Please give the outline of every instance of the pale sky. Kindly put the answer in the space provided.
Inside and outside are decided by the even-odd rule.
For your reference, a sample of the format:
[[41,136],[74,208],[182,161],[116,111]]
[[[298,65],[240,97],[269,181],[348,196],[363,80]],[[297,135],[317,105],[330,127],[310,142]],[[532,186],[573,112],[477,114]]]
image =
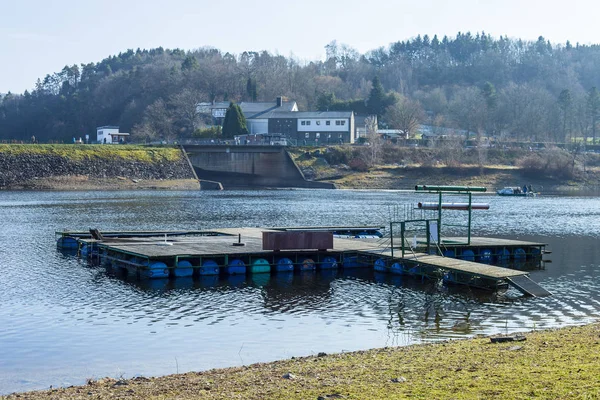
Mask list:
[[553,43],[578,42],[584,44],[600,43],[600,29],[596,23],[600,12],[600,0],[430,0],[348,0],[340,1],[318,0],[223,0],[219,1],[193,0],[0,0],[0,93],[20,93],[33,88],[37,79],[59,71],[66,65],[96,62],[129,49],[162,47],[189,50],[207,46],[237,54],[247,50],[263,50],[308,61],[325,59],[325,45],[333,40],[351,46],[361,53],[420,35],[455,36],[457,32],[487,32],[495,38],[506,35],[512,38],[535,40],[541,35]]

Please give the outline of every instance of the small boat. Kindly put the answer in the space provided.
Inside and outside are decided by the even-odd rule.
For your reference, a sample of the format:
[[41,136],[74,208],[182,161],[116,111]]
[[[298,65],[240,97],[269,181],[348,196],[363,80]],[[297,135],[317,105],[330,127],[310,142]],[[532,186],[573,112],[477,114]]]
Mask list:
[[533,197],[538,195],[538,193],[534,192],[535,191],[529,189],[525,191],[522,188],[518,187],[504,187],[503,189],[497,190],[497,194],[501,196],[508,196],[529,197]]

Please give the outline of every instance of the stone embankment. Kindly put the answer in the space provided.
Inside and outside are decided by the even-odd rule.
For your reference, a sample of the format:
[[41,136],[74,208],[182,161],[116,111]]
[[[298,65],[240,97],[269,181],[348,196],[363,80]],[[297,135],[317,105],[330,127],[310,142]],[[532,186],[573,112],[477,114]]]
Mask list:
[[158,149],[120,146],[115,150],[90,146],[76,148],[36,145],[18,148],[4,147],[0,148],[0,189],[106,189],[155,188],[198,189],[199,185],[185,156],[180,149]]

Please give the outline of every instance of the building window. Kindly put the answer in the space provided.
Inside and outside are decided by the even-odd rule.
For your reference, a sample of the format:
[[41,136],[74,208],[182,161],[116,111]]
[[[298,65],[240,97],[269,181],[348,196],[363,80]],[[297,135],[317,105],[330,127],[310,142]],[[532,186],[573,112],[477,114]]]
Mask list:
[[320,138],[320,133],[316,133],[316,138]]
[[341,123],[342,126],[344,126],[346,121],[344,120],[342,120]]
[[321,121],[316,121],[316,125],[320,125]]
[[305,138],[308,139],[310,135],[307,131],[305,134]]
[[341,125],[341,121],[337,120],[336,119],[336,124],[337,126]]
[[331,121],[327,120],[326,123],[327,126],[329,126]]
[[306,121],[306,125],[311,125],[311,121]]
[[301,121],[301,125],[306,125],[306,121]]

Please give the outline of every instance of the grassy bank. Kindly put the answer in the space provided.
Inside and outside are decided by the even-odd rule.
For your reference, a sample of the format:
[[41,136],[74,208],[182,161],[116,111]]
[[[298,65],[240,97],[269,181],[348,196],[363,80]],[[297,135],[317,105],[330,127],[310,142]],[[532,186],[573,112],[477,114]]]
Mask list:
[[393,146],[382,148],[375,154],[369,146],[333,146],[317,148],[298,148],[291,151],[292,156],[306,176],[310,179],[335,183],[337,188],[350,189],[411,189],[417,184],[432,184],[484,186],[491,190],[509,186],[529,184],[544,191],[567,191],[582,189],[597,188],[600,184],[600,154],[572,153],[556,148],[533,152],[517,149],[489,149],[483,154],[476,149],[412,148]]
[[525,341],[493,344],[488,337],[396,348],[386,348],[350,353],[314,356],[235,368],[223,369],[153,378],[140,377],[128,380],[103,379],[89,382],[86,386],[10,395],[5,399],[113,399],[343,399],[533,399],[591,399],[600,397],[600,325],[593,325],[527,333]]
[[182,154],[179,148],[171,147],[158,147],[156,148],[143,146],[125,145],[102,145],[60,144],[0,144],[0,153],[11,155],[24,155],[55,156],[74,161],[80,161],[86,159],[123,159],[144,162],[174,162],[182,159]]
[[36,144],[0,144],[0,189],[55,190],[120,190],[143,189],[198,189],[199,185],[191,168],[183,152],[177,147],[151,147],[126,145]]

